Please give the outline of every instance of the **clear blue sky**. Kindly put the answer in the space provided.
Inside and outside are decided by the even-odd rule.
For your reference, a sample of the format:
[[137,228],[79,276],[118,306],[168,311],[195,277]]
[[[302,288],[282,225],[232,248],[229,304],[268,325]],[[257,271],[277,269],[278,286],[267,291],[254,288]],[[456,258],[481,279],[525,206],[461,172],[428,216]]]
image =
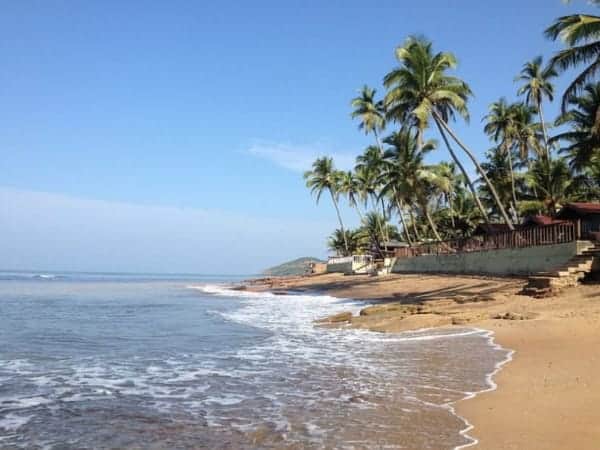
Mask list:
[[[0,268],[188,272],[253,272],[273,262],[300,255],[325,255],[325,237],[336,226],[335,215],[326,202],[316,207],[305,188],[300,173],[316,155],[332,153],[343,165],[370,143],[349,119],[349,101],[364,82],[378,87],[384,74],[394,66],[393,49],[410,34],[423,34],[434,41],[436,49],[454,51],[460,62],[458,74],[470,83],[476,96],[471,105],[471,126],[456,125],[460,135],[481,154],[489,146],[480,125],[488,104],[501,96],[514,97],[513,79],[523,63],[537,54],[550,55],[559,45],[546,41],[541,32],[558,16],[581,11],[599,12],[582,0],[566,5],[559,0],[539,0],[492,2],[477,0],[412,2],[347,0],[343,1],[163,2],[105,1],[38,1],[5,3],[0,19],[0,174],[0,247],[4,247]],[[352,212],[344,210],[349,222],[356,222]],[[232,264],[230,258],[235,253],[241,257]],[[556,107],[547,107],[551,117]]]

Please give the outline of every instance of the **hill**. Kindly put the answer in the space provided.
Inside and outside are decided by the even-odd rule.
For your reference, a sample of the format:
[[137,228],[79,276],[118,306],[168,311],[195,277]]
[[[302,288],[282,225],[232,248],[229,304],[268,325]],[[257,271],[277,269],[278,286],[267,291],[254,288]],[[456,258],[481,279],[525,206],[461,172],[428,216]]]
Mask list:
[[299,275],[308,273],[310,269],[308,265],[312,262],[323,262],[323,261],[313,257],[301,257],[267,269],[263,271],[263,275],[274,276]]

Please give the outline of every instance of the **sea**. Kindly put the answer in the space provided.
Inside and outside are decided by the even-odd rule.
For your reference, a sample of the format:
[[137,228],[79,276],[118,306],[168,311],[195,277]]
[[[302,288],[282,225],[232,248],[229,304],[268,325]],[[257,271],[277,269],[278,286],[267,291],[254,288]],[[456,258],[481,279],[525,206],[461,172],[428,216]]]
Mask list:
[[241,277],[182,275],[150,275],[0,272],[0,449],[463,449],[476,442],[468,434],[470,424],[454,412],[454,402],[494,388],[492,376],[510,357],[510,352],[496,345],[489,332],[473,328],[429,329],[397,334],[317,327],[314,320],[343,311],[357,312],[368,303],[357,299],[339,299],[317,292],[280,295],[232,289]]

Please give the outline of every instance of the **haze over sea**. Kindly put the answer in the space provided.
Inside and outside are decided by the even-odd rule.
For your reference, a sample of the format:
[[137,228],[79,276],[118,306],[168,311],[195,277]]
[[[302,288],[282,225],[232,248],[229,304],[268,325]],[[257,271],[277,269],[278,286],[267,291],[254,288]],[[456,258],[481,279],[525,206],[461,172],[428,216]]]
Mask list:
[[363,303],[315,294],[278,295],[230,290],[226,285],[240,280],[234,277],[3,273],[0,278],[0,448],[224,448],[418,448],[451,449],[472,441],[460,433],[466,422],[453,414],[450,403],[490,386],[488,376],[508,354],[492,344],[488,334],[476,329],[428,330],[392,335],[315,327],[312,320],[344,310],[357,311]]

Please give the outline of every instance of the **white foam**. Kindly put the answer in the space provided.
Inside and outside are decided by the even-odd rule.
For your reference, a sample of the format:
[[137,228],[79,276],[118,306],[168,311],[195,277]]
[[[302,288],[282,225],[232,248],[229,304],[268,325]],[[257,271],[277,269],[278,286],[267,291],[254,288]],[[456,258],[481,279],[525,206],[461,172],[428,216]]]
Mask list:
[[[255,292],[231,289],[230,287],[218,285],[193,286],[209,294],[239,298],[247,300],[241,308],[233,312],[223,313],[224,317],[230,320],[272,330],[278,332],[268,345],[273,352],[293,352],[298,356],[313,360],[321,358],[326,359],[329,365],[335,365],[336,357],[340,357],[347,363],[347,358],[342,358],[347,349],[343,346],[336,352],[334,347],[326,346],[324,350],[316,346],[304,346],[300,354],[298,345],[279,332],[294,328],[296,333],[308,335],[318,339],[323,330],[314,327],[313,320],[344,311],[358,312],[365,304],[323,295],[299,295],[279,296],[266,292]],[[378,342],[395,343],[422,341],[443,340],[478,335],[485,337],[492,348],[498,350],[506,350],[494,342],[493,333],[486,330],[472,328],[453,331],[449,329],[424,329],[398,334],[384,334],[358,330],[342,330],[343,337],[338,336],[333,340],[343,341],[347,343],[358,342],[363,346]],[[486,375],[486,388],[475,392],[466,392],[441,388],[450,392],[461,394],[462,400],[471,398],[481,393],[493,390],[497,387],[493,380],[494,375],[512,358],[514,351],[507,351],[506,358],[494,365],[494,370]],[[459,433],[470,441],[466,444],[458,446],[453,450],[460,450],[476,444],[477,440],[467,434],[473,427],[467,420],[457,414],[454,407],[455,401],[447,401],[441,405],[414,398],[417,401],[438,408],[445,408],[465,422],[465,428]],[[264,346],[260,349],[246,349],[238,353],[238,356],[260,360],[268,346]],[[327,330],[325,333],[334,334],[340,330]],[[355,363],[360,364],[359,357],[353,355]]]
[[246,397],[228,394],[226,394],[220,397],[208,397],[206,400],[207,403],[212,403],[217,404],[223,406],[227,406],[236,405],[240,403],[246,399]]
[[[474,392],[469,392],[466,396],[459,400],[460,401],[471,399],[480,394],[496,390],[497,386],[493,379],[496,374],[502,369],[504,365],[511,361],[512,361],[515,351],[506,349],[494,341],[494,332],[480,329],[480,331],[484,332],[488,338],[488,342],[494,349],[507,351],[506,357],[501,361],[495,364],[494,370],[486,375],[486,383],[488,387],[482,390]],[[459,433],[471,442],[454,447],[454,450],[459,450],[476,445],[480,441],[467,433],[469,433],[475,427],[468,420],[457,413],[454,406],[457,402],[446,404],[451,412],[465,422],[465,428]]]
[[15,431],[30,421],[33,417],[32,415],[26,416],[19,415],[12,413],[7,413],[0,421],[0,429],[4,429],[6,431]]

